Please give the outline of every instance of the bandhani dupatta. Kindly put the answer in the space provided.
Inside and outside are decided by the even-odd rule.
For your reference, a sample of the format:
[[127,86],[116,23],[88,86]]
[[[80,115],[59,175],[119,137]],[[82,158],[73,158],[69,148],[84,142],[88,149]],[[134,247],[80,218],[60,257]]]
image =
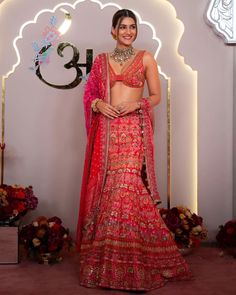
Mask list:
[[[97,56],[94,62],[85,88],[84,97],[84,106],[86,127],[88,138],[86,149],[83,175],[81,191],[79,215],[77,230],[77,249],[80,250],[83,230],[86,230],[87,225],[95,224],[97,213],[99,210],[99,206],[106,175],[109,141],[109,119],[98,113],[91,112],[91,102],[96,98],[102,99],[106,102],[110,103],[110,91],[108,65],[108,60],[106,54],[103,53]],[[145,179],[144,183],[149,191],[154,203],[160,203],[160,198],[157,188],[154,167],[154,160],[153,133],[152,124],[150,116],[151,110],[149,102],[144,97],[141,101],[140,120],[141,127],[143,131],[144,144],[145,148],[145,165],[143,170]],[[91,164],[92,160],[99,161],[96,173],[91,176]],[[93,155],[96,155],[96,159],[92,159]],[[96,145],[94,144],[96,136]]]
[[[101,54],[96,57],[94,62],[85,87],[84,96],[84,103],[85,119],[87,134],[87,142],[83,175],[82,181],[80,202],[79,215],[77,230],[77,248],[80,249],[80,247],[82,236],[82,232],[88,216],[94,215],[92,211],[98,210],[99,203],[103,185],[105,180],[105,175],[107,158],[108,140],[108,136],[109,120],[99,114],[92,112],[91,108],[91,104],[94,99],[97,98],[103,99],[104,101],[109,102],[107,85],[108,81],[107,72],[106,54]],[[95,176],[91,180],[90,171],[92,159],[95,149],[98,158],[101,162],[98,170]],[[88,190],[88,181],[92,181],[94,184],[93,189]],[[95,136],[99,136],[99,142],[98,147],[94,145]],[[100,135],[96,134],[98,129],[98,124],[101,124],[100,128]]]

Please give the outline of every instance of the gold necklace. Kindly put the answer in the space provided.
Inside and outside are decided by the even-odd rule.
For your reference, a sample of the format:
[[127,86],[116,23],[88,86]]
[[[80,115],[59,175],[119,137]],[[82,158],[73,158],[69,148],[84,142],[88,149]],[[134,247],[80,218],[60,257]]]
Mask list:
[[111,54],[110,57],[112,59],[116,62],[120,64],[121,67],[124,63],[125,62],[130,59],[132,55],[136,55],[135,54],[133,47],[132,46],[127,48],[121,49],[116,47]]

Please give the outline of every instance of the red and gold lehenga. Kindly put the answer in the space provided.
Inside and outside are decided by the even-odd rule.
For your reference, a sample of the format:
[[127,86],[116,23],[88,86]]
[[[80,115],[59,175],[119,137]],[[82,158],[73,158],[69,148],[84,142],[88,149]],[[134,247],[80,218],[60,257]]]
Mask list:
[[168,280],[180,280],[191,277],[188,265],[180,254],[171,234],[160,216],[156,205],[160,200],[155,179],[153,155],[153,135],[150,117],[150,107],[147,100],[142,99],[142,111],[131,113],[125,116],[110,120],[99,114],[91,113],[91,101],[98,97],[109,103],[108,87],[110,87],[107,75],[108,71],[106,54],[100,54],[95,60],[86,86],[84,99],[88,139],[81,195],[77,241],[80,254],[80,284],[87,287],[101,287],[128,290],[149,290],[160,287]]

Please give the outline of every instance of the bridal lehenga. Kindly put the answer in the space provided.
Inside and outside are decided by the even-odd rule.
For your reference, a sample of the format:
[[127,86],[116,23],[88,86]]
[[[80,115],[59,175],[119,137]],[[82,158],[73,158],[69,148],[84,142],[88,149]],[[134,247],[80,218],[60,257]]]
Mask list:
[[88,131],[88,139],[81,195],[80,212],[78,226],[78,249],[80,253],[80,284],[87,287],[102,287],[114,289],[147,291],[163,286],[167,281],[187,279],[191,277],[189,267],[179,252],[171,234],[160,216],[156,205],[160,200],[156,184],[154,169],[152,128],[149,103],[143,98],[141,110],[129,114],[125,116],[109,120],[99,114],[92,114],[90,109],[91,101],[98,96],[109,102],[107,74],[108,70],[106,54],[100,54],[95,61],[85,91],[86,124]]

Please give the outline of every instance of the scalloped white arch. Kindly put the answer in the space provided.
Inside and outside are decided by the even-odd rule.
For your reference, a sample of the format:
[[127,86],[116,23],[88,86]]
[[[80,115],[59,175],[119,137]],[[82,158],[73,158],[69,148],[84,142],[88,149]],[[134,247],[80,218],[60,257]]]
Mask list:
[[[102,2],[98,0],[76,0],[73,4],[66,2],[62,2],[56,5],[55,5],[53,9],[45,9],[41,10],[37,13],[33,19],[26,22],[20,28],[18,36],[14,38],[13,42],[13,46],[15,50],[17,58],[17,61],[8,72],[4,75],[3,76],[4,79],[9,77],[15,70],[20,63],[20,54],[17,45],[17,41],[23,38],[23,32],[24,30],[28,25],[36,23],[39,16],[45,12],[49,12],[53,13],[58,9],[59,9],[63,6],[67,6],[73,8],[71,9],[75,9],[78,4],[83,2],[88,1],[95,3],[99,5],[101,9],[103,9],[110,6],[115,7],[119,9],[123,8],[121,6],[115,3],[111,2],[104,4],[102,4]],[[154,55],[155,59],[156,59],[158,55],[161,48],[162,44],[161,40],[157,37],[155,28],[154,27],[151,23],[143,20],[142,19],[140,15],[137,11],[133,10],[135,14],[136,14],[140,24],[146,25],[147,26],[151,29],[152,33],[152,39],[156,41],[158,45],[156,51]],[[167,79],[169,78],[162,70],[160,66],[158,66],[160,74],[164,76],[166,80]],[[184,26],[181,20],[180,20],[176,17],[181,24],[184,29]],[[179,54],[179,56],[183,61],[184,62],[184,57]],[[190,66],[185,64],[189,69],[193,70]],[[175,17],[176,15],[176,10],[175,12]]]

